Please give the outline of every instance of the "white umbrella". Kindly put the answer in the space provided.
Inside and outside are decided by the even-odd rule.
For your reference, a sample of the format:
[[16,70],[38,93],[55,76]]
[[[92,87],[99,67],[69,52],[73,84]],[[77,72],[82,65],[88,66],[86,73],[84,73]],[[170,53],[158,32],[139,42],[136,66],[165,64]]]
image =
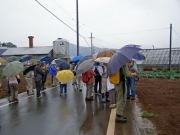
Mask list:
[[97,62],[108,63],[110,59],[110,57],[100,57],[98,58],[97,58],[93,61]]
[[77,74],[81,74],[92,68],[94,64],[94,61],[91,59],[89,59],[84,61],[78,66],[77,70]]

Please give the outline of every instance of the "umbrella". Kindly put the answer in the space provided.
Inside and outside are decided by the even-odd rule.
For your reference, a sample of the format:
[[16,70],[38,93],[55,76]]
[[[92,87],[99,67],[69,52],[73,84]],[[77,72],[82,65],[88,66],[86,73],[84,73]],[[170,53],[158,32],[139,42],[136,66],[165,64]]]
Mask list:
[[45,61],[47,65],[50,61],[50,57],[48,56],[43,56],[45,57],[42,57],[38,60],[42,61]]
[[97,58],[93,61],[97,62],[108,63],[110,59],[110,57],[100,57],[98,58]]
[[133,57],[133,59],[140,60],[145,60],[145,56],[140,52],[137,52]]
[[60,58],[59,59],[55,59],[55,62],[57,65],[61,70],[67,69],[71,68],[70,67],[65,60],[64,60]]
[[81,74],[87,71],[88,70],[93,67],[94,63],[95,62],[91,59],[89,59],[84,61],[78,66],[77,70],[77,74]]
[[71,63],[76,62],[82,59],[84,57],[82,56],[76,56],[72,58],[70,62]]
[[26,68],[23,72],[23,75],[26,75],[29,71],[33,71],[36,66],[37,65],[32,65],[34,66],[30,66]]
[[21,57],[19,61],[22,62],[28,61],[29,60],[33,58],[33,56],[31,55],[25,55]]
[[11,56],[7,58],[7,61],[10,62],[14,61],[18,61],[20,58],[16,56]]
[[6,63],[6,60],[1,57],[0,58],[0,62],[1,64]]
[[140,48],[141,46],[141,45],[129,44],[124,46],[125,47],[135,47]]
[[76,71],[78,67],[83,61],[94,58],[90,55],[85,56],[83,59],[82,59],[79,61],[78,62],[76,65]]
[[5,75],[7,77],[18,75],[21,71],[23,71],[24,68],[23,63],[22,63],[18,61],[12,61],[14,62],[10,62],[4,67],[3,71],[3,75]]
[[60,83],[61,82],[66,83],[71,81],[72,80],[73,80],[74,75],[71,70],[61,70],[60,72],[59,70],[56,76],[56,77]]
[[108,64],[107,69],[107,75],[110,76],[111,74],[115,74],[121,67],[127,63],[132,60],[133,56],[140,50],[142,49],[138,47],[126,46],[125,46],[123,47],[116,52],[111,58]]
[[104,50],[102,51],[101,51],[93,55],[94,60],[95,59],[101,57],[112,57],[115,52],[114,50]]

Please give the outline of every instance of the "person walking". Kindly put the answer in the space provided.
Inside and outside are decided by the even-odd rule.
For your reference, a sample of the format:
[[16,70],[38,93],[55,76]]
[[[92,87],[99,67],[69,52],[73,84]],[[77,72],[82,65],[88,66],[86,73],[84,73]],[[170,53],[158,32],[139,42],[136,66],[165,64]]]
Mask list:
[[127,118],[123,116],[123,113],[126,102],[127,94],[126,79],[126,77],[136,76],[138,74],[129,72],[127,65],[125,64],[126,65],[122,66],[123,67],[119,69],[120,71],[120,80],[119,84],[115,85],[116,95],[116,101],[117,99],[116,105],[117,109],[116,110],[116,122],[119,123],[123,123],[127,122]]
[[45,87],[44,87],[46,80],[47,76],[46,63],[47,62],[43,61],[41,63],[41,70],[43,71],[44,75],[43,74],[42,79],[41,90],[43,90],[47,88]]
[[41,96],[40,92],[41,88],[41,85],[42,77],[44,74],[40,67],[41,65],[41,61],[38,60],[37,63],[36,67],[34,69],[34,76],[36,87],[37,98],[40,98]]
[[[127,87],[127,99],[130,99],[131,97],[131,100],[135,100],[136,96],[135,81],[135,76],[131,76],[133,77],[127,77],[126,83]],[[128,63],[128,65],[130,72],[137,72],[135,73],[139,72],[137,70],[137,65],[135,61],[133,59],[132,61]]]
[[87,74],[88,82],[86,84],[86,90],[87,88],[86,93],[86,98],[84,98],[88,101],[89,99],[89,101],[94,99],[91,97],[93,84],[94,82],[94,76],[97,74],[91,69],[90,68],[87,72],[86,70]]
[[8,77],[6,78],[9,82],[11,93],[11,100],[10,98],[9,102],[14,102],[18,103],[19,102],[18,97],[18,83],[17,79],[18,77],[20,79],[19,75],[14,76]]
[[[102,80],[102,75],[103,71],[102,67],[101,67],[99,62],[97,62],[95,66],[95,68],[94,72],[96,73],[95,80],[94,90],[95,94],[101,96]],[[99,85],[99,90],[97,93],[98,83]]]
[[[33,87],[33,80],[32,80],[34,77],[34,71],[30,71],[25,75],[25,79],[27,84],[27,89],[28,93],[27,91],[28,95],[33,95],[34,94]],[[31,67],[31,64],[30,65]]]
[[59,69],[57,69],[55,61],[53,61],[50,66],[49,72],[52,77],[52,87],[53,87],[57,86],[57,82],[56,78],[57,70]]
[[62,96],[63,92],[63,88],[64,90],[64,94],[67,94],[67,83],[60,82],[60,96]]

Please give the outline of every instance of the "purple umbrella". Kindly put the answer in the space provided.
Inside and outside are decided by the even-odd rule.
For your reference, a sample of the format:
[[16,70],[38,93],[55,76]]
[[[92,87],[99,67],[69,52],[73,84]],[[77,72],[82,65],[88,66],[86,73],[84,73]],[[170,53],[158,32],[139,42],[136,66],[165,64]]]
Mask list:
[[111,58],[108,64],[107,69],[107,75],[110,76],[111,74],[115,74],[122,66],[131,61],[134,55],[140,50],[141,50],[141,48],[134,46],[135,47],[131,46],[125,46],[123,47],[116,52]]

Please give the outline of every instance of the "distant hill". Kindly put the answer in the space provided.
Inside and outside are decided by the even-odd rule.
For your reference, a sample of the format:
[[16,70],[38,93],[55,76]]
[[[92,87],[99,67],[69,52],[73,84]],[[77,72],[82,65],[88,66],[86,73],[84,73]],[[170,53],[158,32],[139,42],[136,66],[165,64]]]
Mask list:
[[[89,55],[91,55],[91,48],[89,47],[84,47],[80,46],[79,49],[79,51],[80,55],[84,56]],[[77,45],[76,45],[69,43],[69,53],[71,57],[78,55],[77,54]],[[106,50],[108,48],[104,48],[94,47],[94,52],[96,53],[103,50]]]

